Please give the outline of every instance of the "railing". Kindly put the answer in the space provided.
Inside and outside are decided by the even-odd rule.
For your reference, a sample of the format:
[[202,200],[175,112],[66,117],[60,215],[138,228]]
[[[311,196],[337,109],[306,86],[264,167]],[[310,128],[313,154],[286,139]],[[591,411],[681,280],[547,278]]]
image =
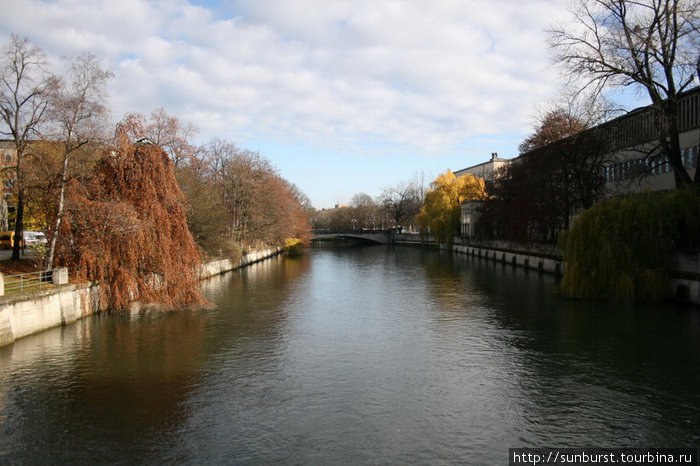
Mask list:
[[10,292],[22,292],[28,290],[36,290],[53,286],[53,271],[45,270],[47,271],[42,271],[12,275],[4,275],[4,293],[6,294]]

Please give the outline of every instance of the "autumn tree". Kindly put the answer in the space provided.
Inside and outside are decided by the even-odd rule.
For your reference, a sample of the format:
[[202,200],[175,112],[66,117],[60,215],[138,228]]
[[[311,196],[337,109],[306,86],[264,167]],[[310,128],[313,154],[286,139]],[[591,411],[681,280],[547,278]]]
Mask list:
[[[14,233],[16,238],[23,238],[25,201],[25,160],[30,154],[30,146],[32,139],[38,137],[40,126],[44,121],[49,102],[49,97],[57,84],[57,78],[48,72],[44,54],[40,49],[30,43],[28,39],[22,39],[12,34],[10,43],[0,65],[0,115],[3,125],[0,133],[14,142],[16,154],[15,163],[10,169],[14,172],[14,185],[17,200]],[[20,241],[15,241],[11,258],[17,261],[20,257]]]
[[696,0],[578,0],[577,7],[572,13],[573,20],[571,24],[554,28],[551,32],[551,43],[557,53],[557,60],[566,66],[573,81],[580,83],[583,88],[593,88],[597,94],[606,89],[634,85],[644,90],[651,100],[653,120],[660,151],[673,168],[677,186],[700,181],[697,171],[694,180],[682,162],[679,134],[679,99],[684,91],[693,86],[700,67],[700,3]]
[[304,246],[311,243],[311,215],[313,211],[313,207],[309,198],[298,186],[284,179],[286,186],[286,196],[289,202],[289,207],[286,214],[290,227],[290,232],[289,236],[300,240]]
[[251,239],[250,230],[250,221],[258,202],[273,202],[272,198],[262,201],[259,196],[260,187],[264,185],[268,174],[273,171],[271,164],[257,153],[239,148],[235,144],[225,141],[213,139],[203,150],[212,172],[215,182],[220,189],[222,202],[228,219],[230,236],[241,245]]
[[556,243],[560,231],[568,229],[570,220],[577,211],[590,207],[605,194],[605,180],[602,175],[604,167],[609,161],[609,144],[603,131],[590,127],[597,121],[583,117],[590,112],[573,111],[571,107],[559,106],[543,114],[539,120],[534,132],[520,145],[521,155],[509,164],[501,168],[488,187],[489,199],[484,206],[478,229],[482,235],[498,237],[523,243],[538,242]]
[[[563,229],[569,229],[568,219],[577,210],[591,207],[595,201],[605,195],[605,180],[602,175],[604,167],[611,162],[610,151],[612,142],[608,133],[595,126],[610,114],[609,107],[592,102],[575,106],[559,106],[545,113],[540,119],[534,133],[526,139],[520,146],[521,157],[525,159],[539,158],[538,164],[543,172],[539,174],[539,178],[545,177],[549,180],[539,180],[540,183],[549,183],[553,192],[548,200],[557,199],[562,203]],[[535,170],[529,169],[530,174],[535,174]]]
[[163,107],[152,111],[149,120],[145,121],[144,130],[144,135],[153,143],[163,148],[170,157],[175,167],[177,168],[189,161],[193,160],[197,152],[197,147],[193,145],[192,140],[198,133],[198,129],[190,123],[183,123],[177,118],[168,114]]
[[275,173],[269,173],[264,183],[258,190],[257,202],[254,209],[251,213],[248,225],[249,229],[249,239],[270,246],[282,246],[287,239],[297,238],[307,245],[310,241],[310,230],[308,214],[297,197],[298,191],[294,189],[289,182]]
[[48,270],[52,269],[55,250],[64,211],[66,185],[69,179],[71,159],[81,150],[97,150],[97,143],[103,140],[109,112],[106,103],[106,84],[112,73],[103,69],[94,54],[84,53],[71,59],[65,81],[51,94],[49,116],[53,127],[50,139],[57,145],[62,157],[61,168],[59,174],[59,188],[56,212],[46,261]]
[[221,256],[236,259],[240,256],[240,249],[232,244],[230,236],[230,225],[229,218],[223,210],[223,203],[220,190],[205,160],[195,158],[180,164],[176,169],[176,175],[178,183],[186,197],[186,212],[188,227],[198,245],[209,255],[214,257]]
[[549,145],[582,132],[590,126],[586,121],[568,111],[563,107],[557,107],[545,112],[538,120],[534,133],[526,138],[519,146],[519,153],[523,154]]
[[[62,178],[63,160],[65,153],[64,148],[60,142],[43,139],[32,143],[31,150],[32,157],[29,162],[25,164],[24,171],[25,199],[25,210],[23,222],[24,228],[28,230],[49,230],[49,240],[53,230],[57,215],[57,210]],[[74,178],[84,178],[90,175],[103,151],[104,147],[85,146],[71,152],[66,180]]]
[[270,162],[258,153],[239,148],[233,143],[213,139],[202,151],[211,171],[213,183],[217,186],[224,212],[228,220],[229,237],[241,247],[281,246],[286,238],[292,235],[306,242],[310,231],[307,206],[302,205],[309,200],[295,187],[279,176],[277,171]]
[[459,223],[461,211],[461,204],[466,201],[475,200],[483,200],[486,196],[484,179],[468,174],[457,177],[448,169],[444,174],[439,175],[431,184],[431,189],[426,193],[425,202],[416,219],[423,235],[427,230],[439,240],[451,245],[454,237],[459,231]]
[[128,136],[139,133],[137,119],[126,118],[118,133],[119,137],[117,145],[105,154],[90,177],[80,182],[74,179],[68,182],[65,214],[56,251],[58,264],[70,267],[81,278],[100,281],[103,297],[113,310],[125,310],[134,302],[151,303],[156,302],[172,306],[202,302],[198,282],[199,250],[188,229],[184,209],[184,196],[177,183],[172,163],[166,153],[158,146],[136,142]]

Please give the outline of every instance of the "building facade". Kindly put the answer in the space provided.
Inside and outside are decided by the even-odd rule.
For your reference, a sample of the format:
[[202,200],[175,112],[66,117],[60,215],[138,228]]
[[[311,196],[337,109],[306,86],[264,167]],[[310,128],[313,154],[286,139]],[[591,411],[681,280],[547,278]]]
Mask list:
[[[510,159],[500,158],[497,153],[492,153],[489,161],[469,167],[453,172],[456,177],[468,174],[478,178],[482,178],[487,182],[492,181],[497,174],[499,169],[508,163]],[[483,201],[466,201],[461,204],[460,225],[460,234],[462,238],[470,239],[475,236],[475,228],[481,212],[481,206]]]
[[[604,169],[601,175],[605,180],[607,190],[611,196],[620,196],[633,193],[674,189],[676,185],[673,167],[664,158],[659,148],[658,138],[655,133],[655,115],[651,107],[645,107],[633,111],[621,117],[605,123],[599,127],[612,139],[610,161]],[[691,178],[695,177],[700,156],[700,86],[680,95],[678,102],[679,111],[678,124],[682,161]]]
[[[584,132],[605,141],[605,162],[595,170],[603,184],[606,195],[612,197],[644,192],[675,189],[676,185],[674,170],[660,149],[657,127],[657,114],[652,106],[637,109]],[[678,101],[679,114],[677,122],[678,126],[682,162],[691,178],[695,178],[700,160],[700,86],[680,95]],[[537,156],[537,152],[547,148],[538,148],[511,160],[500,159],[493,153],[491,161],[455,172],[455,176],[468,173],[477,176],[483,176],[485,180],[492,180],[494,172],[503,165],[512,161],[516,163],[520,158]],[[474,236],[474,226],[480,215],[480,202],[467,202],[462,205],[461,224],[461,236],[468,240]],[[571,144],[571,140],[563,140],[552,144]]]
[[0,181],[2,184],[4,198],[6,198],[11,195],[14,185],[14,172],[11,168],[15,166],[16,162],[16,149],[14,141],[10,140],[0,140]]

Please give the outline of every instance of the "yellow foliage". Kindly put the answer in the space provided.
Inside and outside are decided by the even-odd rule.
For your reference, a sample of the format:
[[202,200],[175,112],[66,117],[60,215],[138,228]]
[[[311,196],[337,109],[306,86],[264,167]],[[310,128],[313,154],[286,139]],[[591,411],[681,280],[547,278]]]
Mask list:
[[303,253],[303,243],[301,239],[295,238],[285,238],[285,245],[284,250],[287,255],[298,255]]
[[449,244],[454,234],[458,232],[460,212],[460,207],[463,202],[474,200],[482,200],[486,198],[484,179],[468,174],[457,177],[452,171],[448,170],[443,174],[439,175],[431,184],[431,189],[426,193],[425,202],[416,220],[422,231],[429,229],[436,238],[444,238]]

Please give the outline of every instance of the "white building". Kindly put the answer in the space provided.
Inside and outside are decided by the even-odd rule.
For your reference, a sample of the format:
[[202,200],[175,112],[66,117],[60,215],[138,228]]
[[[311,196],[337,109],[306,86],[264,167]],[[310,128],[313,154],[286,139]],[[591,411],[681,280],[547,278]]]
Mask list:
[[[456,177],[468,174],[478,178],[482,178],[487,182],[492,181],[496,175],[498,170],[509,162],[509,159],[499,158],[497,153],[492,153],[489,161],[469,167],[453,172]],[[463,238],[470,239],[475,236],[475,226],[481,214],[481,206],[483,201],[478,200],[476,201],[464,201],[461,206],[460,225],[460,233]]]

